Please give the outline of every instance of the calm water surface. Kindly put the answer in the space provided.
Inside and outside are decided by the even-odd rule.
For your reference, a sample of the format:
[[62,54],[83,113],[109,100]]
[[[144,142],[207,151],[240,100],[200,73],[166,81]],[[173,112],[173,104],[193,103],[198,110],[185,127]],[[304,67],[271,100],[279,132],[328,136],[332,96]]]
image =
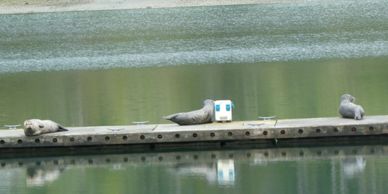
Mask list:
[[[7,124],[19,124],[28,118],[47,118],[55,120],[66,126],[129,124],[134,121],[149,121],[153,123],[168,123],[160,118],[171,113],[199,108],[205,98],[231,99],[235,102],[234,120],[255,119],[259,116],[276,115],[280,118],[297,118],[338,116],[337,111],[339,96],[346,92],[353,94],[366,110],[367,115],[388,114],[388,35],[388,3],[382,0],[352,1],[310,1],[295,3],[134,10],[0,15],[0,126]],[[357,147],[316,148],[257,150],[190,152],[55,157],[51,158],[18,158],[0,159],[0,193],[197,193],[384,193],[387,189],[388,165],[384,146],[361,146]]]
[[155,153],[133,154],[118,154],[32,158],[0,159],[1,170],[0,193],[56,193],[60,194],[69,193],[91,194],[110,193],[170,193],[174,194],[185,193],[288,193],[293,194],[305,193],[321,194],[332,193],[351,194],[374,193],[385,193],[388,178],[387,155],[387,146],[351,146],[353,147],[305,148],[286,148],[276,149],[212,151]]

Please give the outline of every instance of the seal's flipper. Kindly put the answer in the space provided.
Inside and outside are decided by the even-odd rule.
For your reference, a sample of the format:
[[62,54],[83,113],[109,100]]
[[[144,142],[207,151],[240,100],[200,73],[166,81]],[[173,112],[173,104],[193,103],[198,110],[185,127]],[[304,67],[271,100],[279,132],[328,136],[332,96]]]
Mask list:
[[60,125],[58,125],[58,131],[67,131],[69,130],[65,128]]
[[362,120],[363,118],[363,111],[361,107],[359,105],[355,111],[355,114],[354,119],[357,120]]
[[178,115],[176,114],[171,114],[173,115],[164,116],[163,118],[167,120],[172,120]]

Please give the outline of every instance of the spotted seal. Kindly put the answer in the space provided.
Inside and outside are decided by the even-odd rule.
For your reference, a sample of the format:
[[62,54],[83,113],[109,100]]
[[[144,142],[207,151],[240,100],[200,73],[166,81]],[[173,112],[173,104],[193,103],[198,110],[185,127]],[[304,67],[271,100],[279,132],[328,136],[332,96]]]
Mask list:
[[340,101],[339,111],[340,115],[344,118],[352,118],[356,120],[360,120],[364,118],[365,112],[362,106],[354,104],[354,103],[356,100],[356,98],[349,94],[345,94],[341,96]]
[[24,121],[24,132],[26,136],[34,136],[43,134],[48,133],[58,132],[63,131],[68,131],[68,130],[57,123],[53,121],[49,120],[31,119]]
[[192,125],[210,123],[213,121],[214,107],[214,101],[209,99],[205,99],[203,103],[204,105],[201,109],[188,112],[186,112],[178,113],[166,116],[163,118],[169,120],[176,123],[180,125]]

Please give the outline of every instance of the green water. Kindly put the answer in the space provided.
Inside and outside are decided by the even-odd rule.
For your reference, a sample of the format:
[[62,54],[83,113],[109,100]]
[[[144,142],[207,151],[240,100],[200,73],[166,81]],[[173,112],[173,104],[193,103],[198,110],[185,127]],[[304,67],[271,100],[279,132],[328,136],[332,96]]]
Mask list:
[[234,116],[235,120],[255,119],[259,116],[275,115],[282,118],[333,117],[338,116],[337,110],[340,95],[344,93],[350,93],[357,97],[357,101],[363,105],[368,115],[388,114],[388,104],[384,103],[388,97],[388,57],[379,58],[369,58],[342,60],[303,61],[295,62],[246,64],[162,67],[150,68],[121,69],[86,71],[68,71],[21,73],[0,75],[0,110],[0,124],[19,124],[27,118],[49,118],[69,126],[106,125],[118,125],[129,124],[135,121],[149,121],[153,123],[166,123],[161,117],[171,113],[201,108],[203,100],[207,98],[218,99],[231,99],[235,102]]
[[[204,99],[232,99],[235,105],[233,114],[234,120],[255,119],[259,116],[276,116],[283,118],[336,117],[340,94],[351,93],[364,108],[367,115],[388,114],[388,29],[388,4],[384,0],[352,1],[335,1],[310,1],[294,3],[132,10],[0,15],[0,126],[8,124],[21,124],[25,119],[32,118],[52,119],[66,126],[115,125],[125,125],[137,121],[149,121],[153,123],[169,123],[160,118],[168,114],[200,108]],[[388,164],[384,146],[361,146],[353,148],[346,147],[324,148],[296,148],[282,152],[278,149],[268,150],[268,155],[262,150],[213,151],[81,156],[68,156],[49,158],[20,158],[0,159],[0,193],[78,193],[82,194],[115,193],[310,193],[383,193],[387,190]],[[307,149],[301,155],[300,149]]]

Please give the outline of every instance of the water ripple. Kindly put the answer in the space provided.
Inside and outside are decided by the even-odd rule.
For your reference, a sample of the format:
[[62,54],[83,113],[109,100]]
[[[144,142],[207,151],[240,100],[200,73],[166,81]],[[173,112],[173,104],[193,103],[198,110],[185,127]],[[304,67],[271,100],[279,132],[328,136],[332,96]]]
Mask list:
[[343,1],[315,1],[300,3],[244,5],[154,9],[111,11],[96,11],[10,15],[0,15],[0,72],[11,72],[57,70],[158,66],[195,64],[255,63],[260,62],[303,60],[329,58],[353,58],[388,55],[388,6],[385,1],[378,0],[360,1]]

